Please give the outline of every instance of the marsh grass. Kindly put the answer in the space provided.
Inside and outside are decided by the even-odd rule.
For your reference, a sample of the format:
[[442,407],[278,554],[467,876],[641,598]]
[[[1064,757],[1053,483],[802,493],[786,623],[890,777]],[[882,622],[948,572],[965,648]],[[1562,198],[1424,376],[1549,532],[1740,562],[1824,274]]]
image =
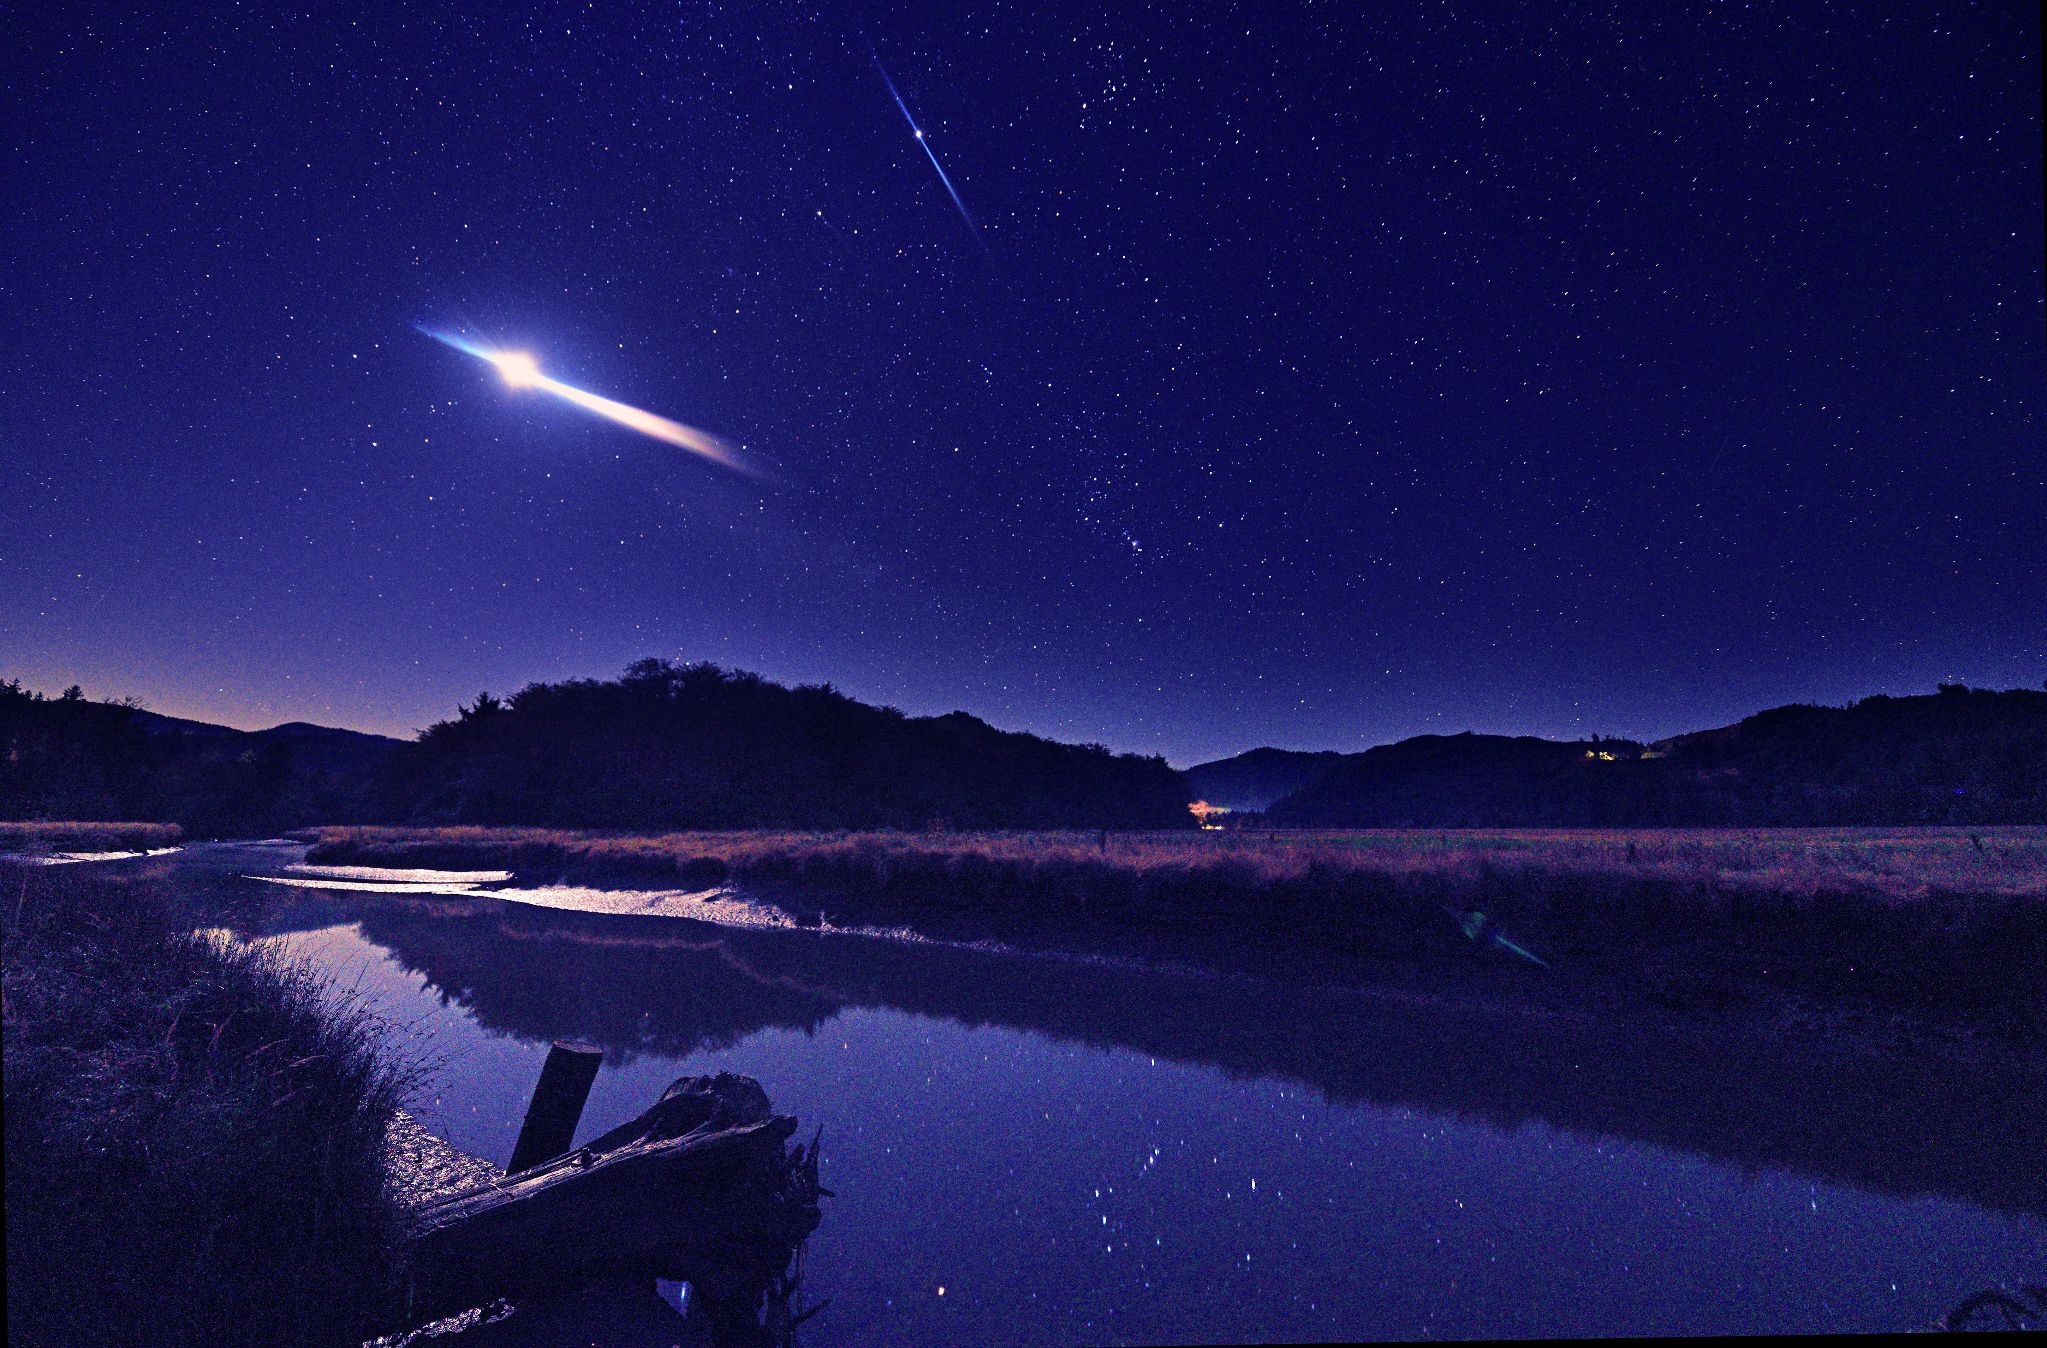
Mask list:
[[398,1213],[386,1190],[386,1130],[410,1083],[380,1052],[378,1026],[360,1005],[336,996],[313,974],[266,951],[180,931],[168,920],[158,878],[0,865],[0,923],[5,943],[5,1136],[8,1335],[10,1343],[297,1344],[359,1342],[392,1308]]
[[183,829],[176,824],[142,822],[0,821],[0,853],[38,854],[56,852],[142,851],[174,845],[183,837]]
[[586,877],[610,873],[656,879],[802,877],[885,885],[907,873],[1038,891],[1097,888],[1112,875],[1125,885],[1190,883],[1204,872],[1233,886],[1377,877],[1419,884],[1424,876],[1461,889],[1492,875],[1536,882],[1546,877],[1683,891],[1679,902],[1706,903],[1717,893],[1740,891],[1792,898],[1830,893],[1873,901],[1940,904],[1961,896],[2047,898],[2047,828],[1544,830],[1415,830],[1153,833],[1008,832],[968,833],[739,831],[640,835],[543,829],[350,827],[313,829],[294,835],[313,842],[312,860],[393,866],[494,867]]
[[1573,973],[1676,1006],[1697,1007],[1788,995],[1842,1011],[1857,1007],[2020,1040],[2047,1032],[2047,828],[1981,828],[1718,830],[1400,830],[1311,833],[688,833],[633,835],[524,829],[333,828],[307,831],[313,861],[399,867],[513,870],[520,883],[629,883],[702,888],[729,883],[839,923],[908,927],[934,935],[1150,951],[1199,959],[1250,947],[1287,959],[1409,958],[1471,951],[1445,910],[1485,910]]
[[1389,831],[1171,834],[704,832],[640,836],[530,829],[333,828],[308,831],[312,860],[400,867],[509,868],[525,879],[620,880],[814,891],[899,916],[979,910],[1038,920],[1264,924],[1393,940],[1444,905],[1486,908],[1510,919],[1567,928],[1637,929],[1790,924],[1850,936],[1863,931],[1899,938],[2036,934],[2047,911],[2047,829]]

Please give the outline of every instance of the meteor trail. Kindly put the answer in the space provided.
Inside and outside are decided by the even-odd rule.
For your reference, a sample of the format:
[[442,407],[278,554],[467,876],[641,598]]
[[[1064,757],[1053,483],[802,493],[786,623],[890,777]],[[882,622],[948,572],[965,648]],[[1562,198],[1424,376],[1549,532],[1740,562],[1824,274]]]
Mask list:
[[751,474],[752,470],[735,458],[723,441],[698,429],[564,383],[542,373],[534,357],[528,353],[486,348],[457,335],[422,327],[417,330],[439,342],[494,365],[509,386],[515,389],[531,388],[550,393],[603,418],[662,441],[689,450],[730,469]]
[[875,64],[891,95],[912,131],[917,142],[927,155],[960,215],[972,231],[977,242],[986,254],[987,246],[979,226],[967,208],[928,142],[924,131],[918,127],[911,113],[876,51],[870,50]]

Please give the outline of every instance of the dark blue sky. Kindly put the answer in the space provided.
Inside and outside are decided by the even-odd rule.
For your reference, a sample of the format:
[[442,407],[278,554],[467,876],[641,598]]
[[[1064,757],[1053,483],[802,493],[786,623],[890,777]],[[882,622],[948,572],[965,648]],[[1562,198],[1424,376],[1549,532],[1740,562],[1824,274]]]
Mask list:
[[[1005,726],[1198,760],[1264,743],[1352,749],[1427,729],[1656,735],[1726,721],[1767,704],[2047,678],[2047,370],[2043,302],[2039,33],[2033,6],[1258,5],[1229,8],[1022,5],[477,7],[288,15],[271,6],[29,14],[12,53],[0,518],[0,673],[248,726],[299,718],[405,733],[482,689],[617,669],[641,654],[719,661],[927,713],[961,707]],[[756,482],[503,381],[412,325],[456,327],[533,352],[551,375],[723,435],[773,474]],[[888,93],[877,53],[981,229],[969,229]]]

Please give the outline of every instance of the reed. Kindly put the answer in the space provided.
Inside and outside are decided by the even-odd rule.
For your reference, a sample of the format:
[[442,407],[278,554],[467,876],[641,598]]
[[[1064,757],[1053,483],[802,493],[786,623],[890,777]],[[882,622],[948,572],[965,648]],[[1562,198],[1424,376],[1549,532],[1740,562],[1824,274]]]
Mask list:
[[259,948],[189,934],[171,920],[158,876],[110,875],[92,867],[0,866],[0,927],[4,927],[6,1252],[10,1344],[358,1344],[394,1304],[399,1213],[386,1189],[387,1129],[410,1080],[383,1052],[379,1028],[360,1006],[338,998],[317,977]]
[[2047,911],[2047,828],[1977,829],[1589,830],[1129,833],[706,832],[636,835],[513,828],[337,828],[309,830],[312,860],[392,866],[511,869],[526,878],[746,885],[813,890],[910,909],[1000,908],[1073,918],[1092,914],[1161,921],[1198,914],[1277,914],[1355,928],[1448,904],[1485,906],[1513,918],[1576,925],[1792,921],[1932,934],[2036,924]]
[[1844,1023],[1910,1025],[2025,1044],[2047,1035],[2047,828],[1540,830],[1206,833],[687,833],[639,835],[482,828],[312,830],[312,860],[403,867],[512,869],[518,882],[740,887],[818,921],[911,929],[938,936],[1205,960],[1277,960],[1319,977],[1359,960],[1426,961],[1474,950],[1457,916],[1483,910],[1560,970],[1558,987],[1694,1010],[1743,1006],[1786,1029],[1807,1025],[1814,1006]]
[[40,854],[58,852],[140,851],[172,846],[183,837],[183,829],[177,824],[144,822],[0,821],[0,853]]

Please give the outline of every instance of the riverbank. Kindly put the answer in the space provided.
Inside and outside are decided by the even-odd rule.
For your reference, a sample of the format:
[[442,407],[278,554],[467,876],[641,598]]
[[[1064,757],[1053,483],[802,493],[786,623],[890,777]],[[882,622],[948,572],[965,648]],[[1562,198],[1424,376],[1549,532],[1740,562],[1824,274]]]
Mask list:
[[[728,922],[721,911],[759,906],[740,888],[673,902],[680,889],[485,884],[470,892],[427,892],[221,883],[220,909],[378,989],[391,1021],[433,1027],[435,1051],[453,1067],[436,1089],[433,1125],[475,1155],[507,1156],[529,1083],[555,1039],[588,1042],[607,1054],[591,1106],[601,1127],[677,1075],[735,1069],[771,1083],[807,1127],[823,1126],[836,1196],[805,1259],[806,1299],[832,1299],[815,1328],[826,1342],[929,1344],[1074,1337],[1077,1311],[1132,1341],[1437,1337],[1917,1328],[1972,1292],[2039,1263],[2040,1073],[2001,1055],[1909,1042],[1864,1052],[1841,1033],[1783,1033],[1750,1014],[1718,1017],[1605,997],[1574,963],[1551,971],[1458,948],[1366,962],[1357,982],[1111,960]],[[304,859],[279,845],[216,867],[223,874],[305,875]],[[1460,1319],[1442,1320],[1441,1288],[1455,1285]],[[401,873],[362,870],[341,878],[399,882]]]
[[0,854],[141,853],[177,845],[185,834],[178,824],[144,822],[0,821]]
[[193,935],[171,919],[166,883],[150,869],[0,865],[0,941],[4,941],[7,1327],[11,1344],[359,1344],[393,1305],[400,1212],[386,1188],[388,1132],[407,1081],[380,1049],[374,1023],[311,974],[247,946]]
[[[1020,945],[1198,955],[1205,948],[1257,949],[1275,958],[1366,963],[1380,972],[1477,954],[1538,997],[1589,996],[1711,1013],[1728,1006],[1798,1025],[1903,1022],[1897,1031],[2027,1044],[2047,1031],[2047,829],[1378,831],[1353,833],[1096,834],[708,833],[637,836],[534,829],[311,829],[315,863],[512,871],[518,883],[740,886],[812,920],[900,927],[958,940],[991,937]],[[1546,971],[1470,942],[1462,918],[1479,911],[1550,965]]]

